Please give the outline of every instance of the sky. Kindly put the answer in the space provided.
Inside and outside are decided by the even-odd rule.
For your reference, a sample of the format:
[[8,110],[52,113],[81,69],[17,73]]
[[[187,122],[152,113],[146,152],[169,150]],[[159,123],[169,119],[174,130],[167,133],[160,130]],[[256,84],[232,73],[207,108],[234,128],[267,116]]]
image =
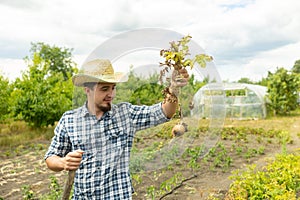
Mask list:
[[26,70],[27,66],[23,59],[30,54],[31,43],[42,42],[51,45],[73,49],[73,60],[80,66],[83,62],[95,48],[113,36],[136,29],[151,28],[161,28],[175,31],[184,35],[191,35],[193,40],[203,48],[206,54],[213,56],[216,69],[224,81],[236,81],[243,77],[247,77],[251,80],[258,81],[267,76],[268,71],[273,72],[280,67],[291,69],[296,61],[300,59],[300,0],[294,0],[158,0],[88,0],[84,1],[78,0],[0,0],[0,73],[11,80],[21,76],[22,71]]

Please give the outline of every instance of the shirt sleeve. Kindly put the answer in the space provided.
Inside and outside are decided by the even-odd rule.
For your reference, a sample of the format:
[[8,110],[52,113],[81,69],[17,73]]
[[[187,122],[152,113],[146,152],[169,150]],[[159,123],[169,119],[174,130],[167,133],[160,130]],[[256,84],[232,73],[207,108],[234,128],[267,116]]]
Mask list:
[[162,108],[162,104],[160,103],[149,106],[135,106],[133,105],[131,109],[131,116],[137,129],[138,130],[139,130],[155,126],[161,124],[170,120],[165,115]]
[[71,151],[71,144],[70,139],[66,130],[65,124],[65,120],[64,116],[63,116],[58,123],[54,131],[55,134],[52,140],[48,150],[44,157],[45,161],[48,157],[55,155],[58,156],[63,157],[69,152]]

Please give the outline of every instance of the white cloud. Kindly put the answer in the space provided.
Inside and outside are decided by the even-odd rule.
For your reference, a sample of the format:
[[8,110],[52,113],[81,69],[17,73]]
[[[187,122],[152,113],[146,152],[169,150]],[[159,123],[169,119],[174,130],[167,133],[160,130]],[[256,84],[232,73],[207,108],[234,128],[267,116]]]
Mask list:
[[0,59],[0,74],[4,76],[5,77],[9,78],[9,79],[11,82],[15,80],[16,78],[21,77],[21,73],[26,70],[26,65],[23,59]]
[[[158,1],[136,0],[103,1],[91,0],[84,1],[74,0],[49,0],[41,1],[35,0],[25,1],[16,1],[0,0],[1,22],[0,31],[0,66],[8,65],[13,66],[13,59],[20,60],[29,54],[30,42],[43,42],[53,45],[62,46],[74,49],[74,55],[81,57],[87,55],[105,40],[121,32],[138,28],[153,27],[170,29],[185,34],[191,34],[194,40],[204,48],[206,52],[214,56],[216,65],[224,79],[235,80],[244,75],[256,78],[266,74],[266,68],[260,66],[283,66],[288,67],[300,57],[296,48],[300,41],[300,1],[296,0],[210,0],[166,0]],[[280,52],[280,60],[276,52]],[[10,59],[12,63],[8,64]]]
[[266,77],[268,71],[273,72],[275,72],[277,68],[283,67],[287,69],[291,69],[294,65],[295,61],[300,59],[299,51],[300,47],[300,42],[294,44],[292,44],[265,52],[262,53],[258,55],[253,59],[244,67],[245,71],[245,75],[250,74],[254,77],[258,79],[261,78],[260,75],[264,75],[264,77]]
[[221,67],[219,67],[219,72],[222,76],[222,78],[227,80],[236,81],[243,77],[250,77],[250,79],[254,81],[258,81],[263,78],[267,77],[268,72],[275,72],[279,68],[283,67],[289,70],[293,67],[295,61],[300,59],[299,51],[300,47],[300,42],[291,44],[285,46],[260,53],[248,60],[245,64],[241,65],[240,62],[232,62],[225,64]]

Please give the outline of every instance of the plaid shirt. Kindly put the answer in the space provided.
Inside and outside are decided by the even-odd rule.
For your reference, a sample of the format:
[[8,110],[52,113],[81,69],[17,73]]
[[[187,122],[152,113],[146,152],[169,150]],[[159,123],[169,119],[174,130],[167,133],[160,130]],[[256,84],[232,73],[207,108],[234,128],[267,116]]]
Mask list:
[[138,106],[127,103],[121,103],[113,106],[111,111],[106,112],[101,119],[97,120],[95,115],[90,114],[85,105],[77,109],[65,112],[55,128],[55,133],[48,151],[45,156],[45,160],[50,156],[55,155],[63,157],[68,153],[77,149],[82,149],[84,152],[81,164],[76,173],[74,184],[74,192],[73,199],[84,199],[88,200],[95,199],[99,199],[122,200],[131,199],[133,190],[130,177],[129,166],[130,151],[132,146],[134,135],[136,131],[160,124],[168,120],[162,111],[161,103],[150,106]]

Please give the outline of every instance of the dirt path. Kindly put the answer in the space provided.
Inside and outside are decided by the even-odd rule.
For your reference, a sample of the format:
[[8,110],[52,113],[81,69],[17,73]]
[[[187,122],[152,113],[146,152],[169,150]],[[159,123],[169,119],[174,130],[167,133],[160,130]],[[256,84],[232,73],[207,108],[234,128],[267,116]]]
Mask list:
[[[54,176],[61,180],[63,179],[65,173],[55,173],[48,170],[43,160],[43,157],[45,150],[40,150],[36,151],[30,152],[20,156],[16,156],[12,158],[8,158],[4,156],[1,156],[0,173],[0,196],[5,200],[7,199],[12,200],[18,200],[23,199],[23,195],[25,192],[34,191],[37,196],[41,194],[46,193],[50,184],[50,176]],[[29,196],[29,194],[26,195]]]

